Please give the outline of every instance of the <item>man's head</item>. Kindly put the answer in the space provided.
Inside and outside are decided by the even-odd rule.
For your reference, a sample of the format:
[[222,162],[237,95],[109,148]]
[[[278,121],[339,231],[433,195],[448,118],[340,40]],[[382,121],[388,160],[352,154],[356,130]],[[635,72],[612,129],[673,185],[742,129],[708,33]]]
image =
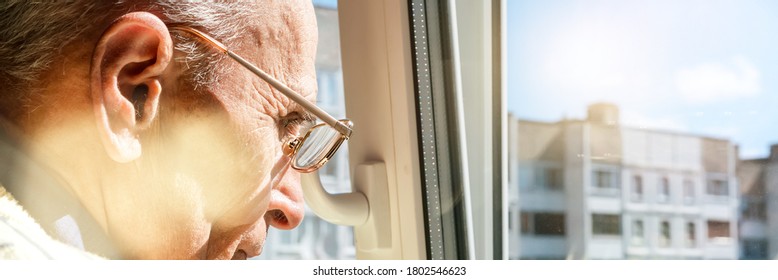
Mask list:
[[259,254],[269,225],[288,230],[299,224],[304,212],[298,174],[289,167],[282,153],[282,143],[299,132],[303,109],[260,79],[186,34],[169,30],[172,24],[191,26],[208,33],[310,100],[315,98],[314,58],[316,42],[316,25],[311,3],[306,1],[250,1],[226,4],[207,1],[120,1],[116,2],[85,0],[36,4],[25,1],[7,1],[0,5],[4,17],[0,21],[0,81],[6,85],[0,97],[0,113],[22,132],[20,138],[32,156],[53,170],[121,248],[123,256],[130,258],[238,258]]

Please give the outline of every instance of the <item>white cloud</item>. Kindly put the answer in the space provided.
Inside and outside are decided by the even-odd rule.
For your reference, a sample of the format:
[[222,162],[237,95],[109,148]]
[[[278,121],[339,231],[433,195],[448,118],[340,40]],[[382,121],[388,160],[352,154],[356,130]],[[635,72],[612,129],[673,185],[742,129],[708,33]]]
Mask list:
[[702,64],[688,69],[682,69],[676,73],[676,87],[679,93],[685,98],[690,101],[697,102],[711,102],[737,98],[754,96],[760,93],[761,89],[760,80],[760,71],[746,57],[738,55],[733,57],[729,63],[714,62]]

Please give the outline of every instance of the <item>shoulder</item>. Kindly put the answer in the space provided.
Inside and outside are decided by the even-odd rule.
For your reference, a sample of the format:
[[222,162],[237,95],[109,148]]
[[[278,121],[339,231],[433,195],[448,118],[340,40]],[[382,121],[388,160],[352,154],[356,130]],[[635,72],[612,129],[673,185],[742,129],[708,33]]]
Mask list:
[[6,192],[4,188],[0,185],[0,260],[5,259],[68,259],[72,260],[83,259],[100,259],[100,258],[87,252],[75,248],[55,240],[49,236],[21,206],[15,201],[11,195]]

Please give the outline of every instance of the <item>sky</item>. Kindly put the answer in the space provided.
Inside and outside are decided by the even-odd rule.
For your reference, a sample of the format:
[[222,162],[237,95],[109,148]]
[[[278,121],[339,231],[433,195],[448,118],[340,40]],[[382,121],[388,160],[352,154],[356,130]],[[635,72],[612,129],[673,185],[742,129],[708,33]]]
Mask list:
[[314,5],[319,6],[331,8],[337,8],[337,0],[313,0]]
[[649,1],[623,0],[565,0],[527,1],[507,0],[508,111],[519,118],[551,122],[566,118],[585,118],[587,105],[596,102],[610,102],[620,107],[622,124],[633,127],[676,131],[731,140],[740,146],[741,158],[767,157],[770,144],[778,144],[778,31],[778,1],[661,0]]

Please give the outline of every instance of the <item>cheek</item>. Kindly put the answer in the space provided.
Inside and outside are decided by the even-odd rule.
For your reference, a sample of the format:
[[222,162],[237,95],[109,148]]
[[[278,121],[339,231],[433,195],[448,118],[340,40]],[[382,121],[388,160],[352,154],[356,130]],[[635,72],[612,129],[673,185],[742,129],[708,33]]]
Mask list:
[[196,181],[180,174],[173,181],[147,180],[136,185],[123,185],[121,190],[131,190],[130,193],[118,191],[106,193],[107,204],[106,211],[109,215],[109,229],[113,239],[118,243],[124,258],[137,259],[198,259],[204,257],[211,224],[206,218],[203,209],[205,209],[203,194],[199,192],[200,186]]
[[268,191],[265,187],[267,183],[274,158],[278,156],[276,151],[280,149],[277,139],[270,128],[263,128],[252,131],[246,131],[227,119],[215,118],[202,118],[176,123],[175,129],[167,132],[169,140],[164,151],[167,156],[162,159],[176,173],[184,174],[198,183],[206,199],[206,217],[212,221],[218,219],[231,209],[250,203],[261,203],[261,197],[267,197]]
[[251,187],[235,189],[228,204],[223,204],[226,211],[217,217],[211,232],[208,243],[208,259],[231,259],[237,250],[242,250],[250,257],[258,255],[265,240],[268,227],[264,217],[270,202],[270,195],[271,183],[282,169],[278,165],[281,154],[275,130],[270,128],[255,130],[245,138],[252,148],[245,149],[244,153],[252,156],[246,158],[246,164],[254,167],[252,173],[262,177],[259,179],[253,179],[242,185]]
[[231,185],[222,185],[215,183],[218,190],[211,192],[212,197],[219,201],[212,201],[211,205],[222,208],[217,211],[222,213],[216,218],[222,226],[231,227],[255,223],[262,218],[268,207],[270,199],[270,186],[275,174],[274,170],[275,163],[281,156],[278,140],[273,133],[269,133],[273,129],[261,129],[254,132],[246,141],[247,147],[241,150],[243,156],[239,159],[232,159],[240,161],[230,171],[231,176],[235,176]]

